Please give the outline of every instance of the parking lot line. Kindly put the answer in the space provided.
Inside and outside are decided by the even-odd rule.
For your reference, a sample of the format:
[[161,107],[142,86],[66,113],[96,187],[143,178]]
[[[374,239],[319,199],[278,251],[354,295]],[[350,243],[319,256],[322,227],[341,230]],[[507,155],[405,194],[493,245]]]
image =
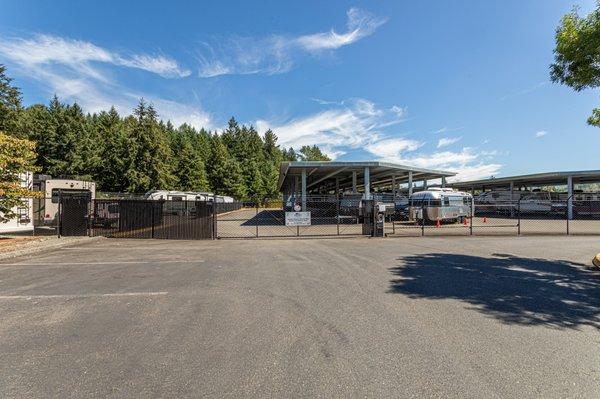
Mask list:
[[0,295],[0,300],[21,300],[44,299],[65,299],[88,298],[118,297],[152,296],[161,296],[169,294],[165,291],[160,291],[156,292],[140,292],[118,293],[92,294],[64,294],[36,295]]
[[116,264],[120,265],[127,264],[151,264],[158,263],[162,264],[167,263],[202,263],[205,261],[203,260],[153,260],[151,261],[111,261],[89,262],[46,262],[24,263],[0,263],[0,266],[31,266],[68,265],[105,265]]

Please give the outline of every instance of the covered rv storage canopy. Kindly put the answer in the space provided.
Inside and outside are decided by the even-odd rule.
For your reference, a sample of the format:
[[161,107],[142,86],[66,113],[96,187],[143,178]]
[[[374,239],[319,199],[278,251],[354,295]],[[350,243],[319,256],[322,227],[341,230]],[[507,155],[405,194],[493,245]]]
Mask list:
[[443,186],[447,177],[454,176],[454,172],[425,169],[390,163],[374,161],[360,162],[314,161],[296,161],[281,163],[278,185],[280,191],[285,194],[297,194],[303,197],[310,194],[321,194],[345,192],[360,192],[370,195],[372,189],[376,187],[385,187],[395,192],[401,184],[407,184],[408,194],[412,193],[414,183],[420,181],[422,186],[426,187],[429,180],[441,179]]

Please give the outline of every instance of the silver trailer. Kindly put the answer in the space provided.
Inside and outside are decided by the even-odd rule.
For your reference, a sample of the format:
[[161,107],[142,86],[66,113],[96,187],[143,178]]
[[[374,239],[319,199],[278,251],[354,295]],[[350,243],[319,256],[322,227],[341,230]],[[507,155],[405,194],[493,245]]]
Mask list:
[[409,220],[417,222],[426,221],[424,222],[447,221],[462,222],[465,217],[471,217],[474,211],[473,206],[473,198],[471,194],[444,188],[433,188],[429,190],[417,192],[411,195],[409,201]]

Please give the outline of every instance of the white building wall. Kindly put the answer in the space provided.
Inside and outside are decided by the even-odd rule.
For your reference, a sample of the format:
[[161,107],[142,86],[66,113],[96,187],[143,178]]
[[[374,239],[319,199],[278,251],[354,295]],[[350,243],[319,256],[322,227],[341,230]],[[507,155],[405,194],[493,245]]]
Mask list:
[[[29,198],[30,199],[24,199],[24,206],[12,208],[14,212],[17,213],[17,217],[10,220],[4,223],[0,223],[0,234],[28,231],[33,231],[33,199]],[[32,189],[33,185],[33,173],[29,172],[20,175],[21,182],[21,186]]]

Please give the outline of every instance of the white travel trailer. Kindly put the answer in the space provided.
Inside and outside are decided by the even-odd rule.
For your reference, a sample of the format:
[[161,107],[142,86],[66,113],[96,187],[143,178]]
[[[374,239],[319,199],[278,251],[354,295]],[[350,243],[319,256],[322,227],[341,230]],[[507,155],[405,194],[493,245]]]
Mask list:
[[[158,190],[147,192],[144,196],[145,199],[156,200],[179,201],[202,201],[211,202],[215,200],[214,194],[209,192],[188,192],[178,191]],[[235,201],[232,197],[216,195],[216,203],[232,203]]]
[[154,200],[181,201],[209,201],[209,197],[212,198],[212,194],[205,192],[186,192],[178,191],[158,190],[147,192],[144,196],[145,199]]
[[143,197],[148,200],[162,200],[166,201],[163,206],[163,212],[170,214],[176,214],[180,215],[195,212],[195,202],[214,202],[216,198],[216,203],[233,203],[234,201],[233,197],[221,196],[216,196],[212,193],[206,192],[188,192],[161,190],[147,192]]
[[455,191],[449,188],[433,188],[429,190],[417,192],[411,195],[409,201],[409,220],[430,222],[437,221],[460,221],[467,217],[472,217],[474,210],[472,207],[473,203],[473,198],[471,194],[459,191]]
[[[33,231],[34,227],[33,220],[33,199],[29,198],[23,198],[21,206],[14,207],[12,210],[17,216],[4,223],[0,223],[0,234]],[[33,187],[33,173],[29,172],[19,175],[21,186],[31,190]]]
[[34,212],[36,216],[35,222],[39,224],[44,224],[49,225],[55,223],[59,209],[59,202],[60,198],[75,197],[83,197],[95,200],[96,185],[94,182],[78,180],[64,179],[53,179],[47,175],[39,175],[34,177],[33,187],[35,191],[41,191],[44,195],[43,199],[34,201]]

